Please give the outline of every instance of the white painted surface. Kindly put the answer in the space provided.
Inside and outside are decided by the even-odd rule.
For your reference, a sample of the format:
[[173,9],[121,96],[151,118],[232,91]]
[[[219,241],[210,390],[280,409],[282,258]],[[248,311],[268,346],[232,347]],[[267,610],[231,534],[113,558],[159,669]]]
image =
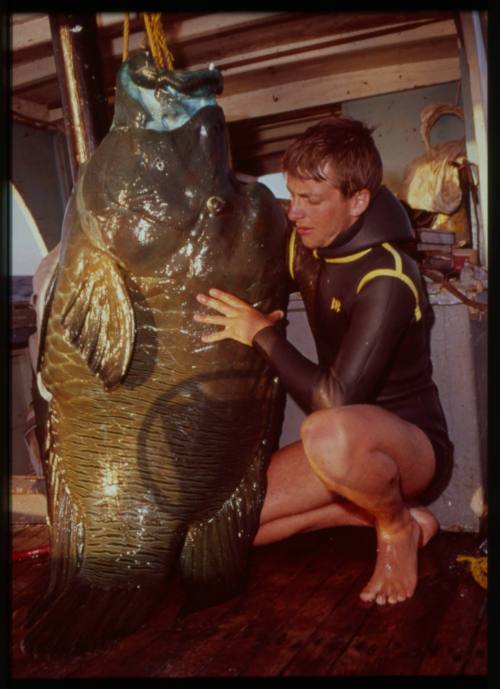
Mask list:
[[10,182],[11,198],[11,245],[12,257],[11,272],[13,276],[33,275],[42,259],[47,253],[47,248],[36,223],[29,209],[15,186]]
[[281,173],[269,173],[271,174],[264,175],[258,178],[258,181],[262,183],[267,186],[276,197],[282,199],[289,199],[290,195],[286,186],[286,181],[285,176]]

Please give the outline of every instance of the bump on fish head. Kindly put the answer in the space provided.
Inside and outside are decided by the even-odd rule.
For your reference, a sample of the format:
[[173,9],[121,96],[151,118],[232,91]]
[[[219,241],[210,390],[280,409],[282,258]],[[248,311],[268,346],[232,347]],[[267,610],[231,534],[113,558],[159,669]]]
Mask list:
[[148,50],[142,49],[133,53],[122,65],[119,71],[117,81],[115,113],[112,127],[131,126],[158,131],[169,131],[181,127],[203,108],[217,105],[215,97],[223,91],[223,80],[221,72],[211,64],[208,69],[196,70],[172,70],[157,68]]

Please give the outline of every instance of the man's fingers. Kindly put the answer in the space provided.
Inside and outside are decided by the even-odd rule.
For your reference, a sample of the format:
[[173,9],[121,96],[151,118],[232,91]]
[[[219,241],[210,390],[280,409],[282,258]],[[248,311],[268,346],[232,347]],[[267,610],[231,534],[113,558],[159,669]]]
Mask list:
[[208,296],[204,294],[198,294],[196,298],[198,302],[221,313],[226,316],[234,316],[235,314],[234,308],[229,307],[227,304],[220,300]]
[[210,288],[209,293],[211,296],[216,298],[228,305],[237,308],[248,306],[248,303],[232,294],[223,291],[215,288]]
[[205,343],[210,343],[217,342],[222,340],[227,339],[225,330],[221,330],[213,333],[208,334],[201,337],[201,340]]
[[227,325],[227,317],[222,315],[214,315],[198,313],[195,313],[193,317],[195,321],[202,323],[220,325]]
[[285,313],[281,310],[276,310],[268,314],[268,319],[269,318],[274,322],[276,322],[284,318]]

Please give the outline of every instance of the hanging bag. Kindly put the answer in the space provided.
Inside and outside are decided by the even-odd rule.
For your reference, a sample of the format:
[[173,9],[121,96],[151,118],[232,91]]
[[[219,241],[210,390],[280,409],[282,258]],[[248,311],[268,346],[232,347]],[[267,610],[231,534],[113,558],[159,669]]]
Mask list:
[[459,207],[462,201],[462,191],[459,174],[459,167],[464,163],[466,152],[464,138],[434,145],[430,144],[430,132],[437,120],[444,115],[454,115],[464,120],[463,111],[461,107],[443,103],[436,103],[428,106],[422,110],[420,132],[425,148],[425,152],[406,167],[399,197],[412,208],[435,213],[453,214]]

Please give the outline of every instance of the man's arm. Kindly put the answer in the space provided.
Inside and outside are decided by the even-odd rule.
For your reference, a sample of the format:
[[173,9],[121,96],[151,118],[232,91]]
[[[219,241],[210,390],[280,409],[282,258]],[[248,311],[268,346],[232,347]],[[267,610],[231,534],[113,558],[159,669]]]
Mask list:
[[351,315],[350,325],[343,339],[341,347],[332,366],[326,369],[308,360],[280,334],[272,326],[260,330],[254,338],[253,343],[275,369],[287,391],[306,412],[346,404],[369,402],[374,400],[400,340],[414,315],[415,299],[410,289],[400,281],[389,277],[380,277],[370,282],[357,297]]
[[204,342],[214,342],[228,338],[256,348],[273,367],[287,391],[307,413],[315,410],[339,405],[373,401],[398,344],[406,329],[414,316],[415,300],[411,290],[399,280],[389,277],[380,277],[369,282],[357,297],[352,311],[350,324],[334,363],[330,368],[324,368],[308,360],[282,335],[272,325],[283,317],[283,312],[277,311],[266,316],[238,298],[219,290],[210,290],[211,297],[199,294],[198,299],[201,303],[214,309],[221,315],[198,315],[194,318],[200,322],[224,326],[224,329],[202,337]]

